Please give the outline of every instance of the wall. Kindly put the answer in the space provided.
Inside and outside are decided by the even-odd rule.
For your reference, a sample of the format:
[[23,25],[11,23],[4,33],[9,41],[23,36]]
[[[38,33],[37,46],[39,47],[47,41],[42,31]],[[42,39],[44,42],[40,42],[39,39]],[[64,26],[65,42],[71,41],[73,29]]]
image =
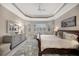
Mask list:
[[[78,5],[63,15],[59,18],[55,20],[55,27],[59,27],[59,29],[68,30],[79,30],[79,5]],[[61,21],[70,17],[73,17],[71,16],[76,16],[76,18],[77,22],[76,20],[77,26],[75,27],[66,27],[62,28],[61,25]]]
[[[23,23],[22,19],[18,17],[9,11],[7,9],[0,5],[0,39],[3,35],[8,35],[8,33],[6,32],[6,22],[7,20],[10,20],[18,23]],[[1,40],[1,39],[0,40]]]
[[[26,35],[29,36],[29,35],[32,36],[40,32],[42,34],[53,34],[54,24],[54,22],[52,21],[48,21],[50,22],[29,22],[26,26]],[[46,27],[40,30],[40,28],[38,28],[38,32],[35,26],[35,25],[39,25],[37,24],[41,24],[44,25],[42,24],[46,25]],[[49,27],[50,31],[48,29]],[[29,30],[29,28],[30,28],[30,29]]]

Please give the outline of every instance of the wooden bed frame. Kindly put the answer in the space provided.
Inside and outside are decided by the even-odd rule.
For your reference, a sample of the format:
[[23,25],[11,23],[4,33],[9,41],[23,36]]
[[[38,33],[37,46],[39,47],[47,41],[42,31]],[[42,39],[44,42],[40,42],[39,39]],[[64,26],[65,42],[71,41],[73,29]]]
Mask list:
[[[65,49],[61,48],[63,49],[57,48],[47,48],[42,51],[41,50],[41,41],[42,40],[38,39],[37,38],[39,51],[38,55],[41,56],[43,55],[41,54],[54,54],[67,55],[74,55],[79,56],[79,48],[75,49],[69,49],[71,48],[67,49]],[[57,32],[62,32],[62,36],[64,31],[65,32],[66,32],[78,35],[78,39],[77,37],[79,43],[79,30],[60,30]]]

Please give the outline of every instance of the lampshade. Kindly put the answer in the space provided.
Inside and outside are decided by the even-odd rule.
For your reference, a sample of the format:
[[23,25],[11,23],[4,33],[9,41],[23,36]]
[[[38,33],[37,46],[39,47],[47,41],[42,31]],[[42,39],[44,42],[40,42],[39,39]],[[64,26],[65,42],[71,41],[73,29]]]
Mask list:
[[56,31],[54,32],[58,31],[59,27],[55,27],[54,31]]

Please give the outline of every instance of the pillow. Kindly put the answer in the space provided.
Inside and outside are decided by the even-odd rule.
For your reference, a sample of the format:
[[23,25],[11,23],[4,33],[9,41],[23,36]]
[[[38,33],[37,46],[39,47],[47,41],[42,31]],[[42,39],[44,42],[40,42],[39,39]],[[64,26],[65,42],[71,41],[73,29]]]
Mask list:
[[72,33],[72,37],[75,39],[79,38],[78,37],[77,35],[73,34]]
[[62,30],[61,32],[60,30],[58,33],[57,31],[57,36],[62,39],[64,39],[63,34]]
[[77,40],[78,35],[77,37],[77,35],[64,32],[63,31],[64,38],[70,40]]

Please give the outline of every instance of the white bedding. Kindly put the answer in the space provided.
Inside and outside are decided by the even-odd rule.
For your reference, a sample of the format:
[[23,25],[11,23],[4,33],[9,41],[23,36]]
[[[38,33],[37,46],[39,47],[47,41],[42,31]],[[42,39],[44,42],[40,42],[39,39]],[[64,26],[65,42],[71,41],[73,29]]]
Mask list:
[[79,44],[76,40],[69,40],[58,38],[57,36],[53,35],[40,35],[41,39],[41,51],[42,51],[47,48],[76,48]]

